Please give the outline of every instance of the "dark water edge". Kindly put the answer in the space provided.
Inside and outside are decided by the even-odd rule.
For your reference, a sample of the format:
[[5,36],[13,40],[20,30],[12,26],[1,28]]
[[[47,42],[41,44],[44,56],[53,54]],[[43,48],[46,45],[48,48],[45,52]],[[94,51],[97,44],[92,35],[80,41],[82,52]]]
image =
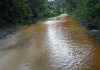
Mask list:
[[100,30],[95,29],[91,29],[87,28],[88,27],[82,24],[80,24],[82,27],[86,29],[96,42],[100,44]]
[[89,32],[96,41],[100,44],[100,30],[89,30]]
[[[16,31],[17,31],[23,27],[21,26],[14,27],[16,26],[8,28],[2,29],[0,29],[0,39],[4,38],[9,35],[16,33]],[[100,44],[100,30],[91,30],[82,25],[81,26],[85,28],[87,29],[85,30],[89,30],[88,31],[95,40]]]
[[[86,25],[85,26],[86,22],[81,22],[77,20],[80,26],[86,29],[96,42],[100,44],[100,30],[99,29],[95,29],[95,26],[90,26]],[[90,28],[93,27],[92,29]],[[98,26],[100,26],[99,24]]]
[[40,19],[34,19],[32,22],[32,23],[24,25],[19,25],[15,26],[17,25],[13,26],[14,25],[10,26],[12,27],[0,28],[0,39],[5,38],[7,36],[15,33],[22,28],[23,28],[28,25],[35,24],[42,22],[48,19],[46,18],[42,18]]
[[[1,29],[0,30],[0,39],[4,38],[9,35],[13,34],[21,28],[19,27],[11,27],[13,28]],[[100,30],[88,30],[92,37],[100,44]]]
[[0,39],[4,38],[9,35],[13,34],[21,28],[22,27],[16,26],[18,27],[14,26],[13,27],[3,28],[5,29],[0,29]]

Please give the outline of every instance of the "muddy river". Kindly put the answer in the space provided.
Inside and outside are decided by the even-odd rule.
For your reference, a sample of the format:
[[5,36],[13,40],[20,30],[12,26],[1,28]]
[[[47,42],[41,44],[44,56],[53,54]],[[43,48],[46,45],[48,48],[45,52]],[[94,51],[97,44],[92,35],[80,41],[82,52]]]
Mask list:
[[37,24],[30,25],[23,28],[19,30],[19,31],[12,35],[10,35],[2,39],[0,39],[0,70],[100,70],[100,45],[95,42],[89,33],[76,22],[69,17],[65,15],[61,15],[53,18],[50,18],[46,21],[42,22],[38,22]]

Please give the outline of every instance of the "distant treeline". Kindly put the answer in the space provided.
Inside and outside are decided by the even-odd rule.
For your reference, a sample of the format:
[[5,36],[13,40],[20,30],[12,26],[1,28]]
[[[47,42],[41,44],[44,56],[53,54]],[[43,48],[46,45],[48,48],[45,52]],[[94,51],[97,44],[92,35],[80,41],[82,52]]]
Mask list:
[[56,0],[52,1],[49,3],[51,8],[56,10],[53,10],[57,13],[61,13],[65,12],[66,14],[66,12],[71,16],[77,20],[83,25],[90,29],[100,29],[100,0]]
[[100,29],[100,0],[1,0],[0,3],[0,28],[9,27],[7,26],[12,26],[23,25],[31,23],[31,21],[35,21],[37,19],[41,19],[53,16],[58,15],[62,13],[67,13],[74,18],[77,19],[77,20],[88,28],[91,29]]

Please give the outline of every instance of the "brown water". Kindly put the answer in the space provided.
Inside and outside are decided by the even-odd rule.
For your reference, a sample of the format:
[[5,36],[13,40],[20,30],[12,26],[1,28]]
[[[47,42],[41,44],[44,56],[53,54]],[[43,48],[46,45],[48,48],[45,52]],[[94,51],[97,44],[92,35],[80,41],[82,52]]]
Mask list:
[[18,32],[16,34],[10,35],[9,36],[5,38],[0,40],[0,70],[100,70],[100,45],[96,44],[96,43],[92,38],[87,31],[78,25],[77,22],[74,21],[68,17],[64,15],[62,15],[60,16],[48,19],[47,21],[32,25],[24,27]]

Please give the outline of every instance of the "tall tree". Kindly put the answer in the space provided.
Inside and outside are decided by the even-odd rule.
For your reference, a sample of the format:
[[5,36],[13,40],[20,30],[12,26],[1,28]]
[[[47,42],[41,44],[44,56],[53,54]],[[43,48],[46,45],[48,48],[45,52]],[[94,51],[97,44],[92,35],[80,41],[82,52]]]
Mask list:
[[29,20],[31,15],[31,12],[29,8],[27,0],[1,0],[0,3],[0,28],[2,28],[6,26],[14,25],[18,23],[22,24],[23,23]]
[[28,0],[30,5],[31,11],[32,9],[33,18],[36,18],[45,16],[46,13],[48,13],[47,0]]

